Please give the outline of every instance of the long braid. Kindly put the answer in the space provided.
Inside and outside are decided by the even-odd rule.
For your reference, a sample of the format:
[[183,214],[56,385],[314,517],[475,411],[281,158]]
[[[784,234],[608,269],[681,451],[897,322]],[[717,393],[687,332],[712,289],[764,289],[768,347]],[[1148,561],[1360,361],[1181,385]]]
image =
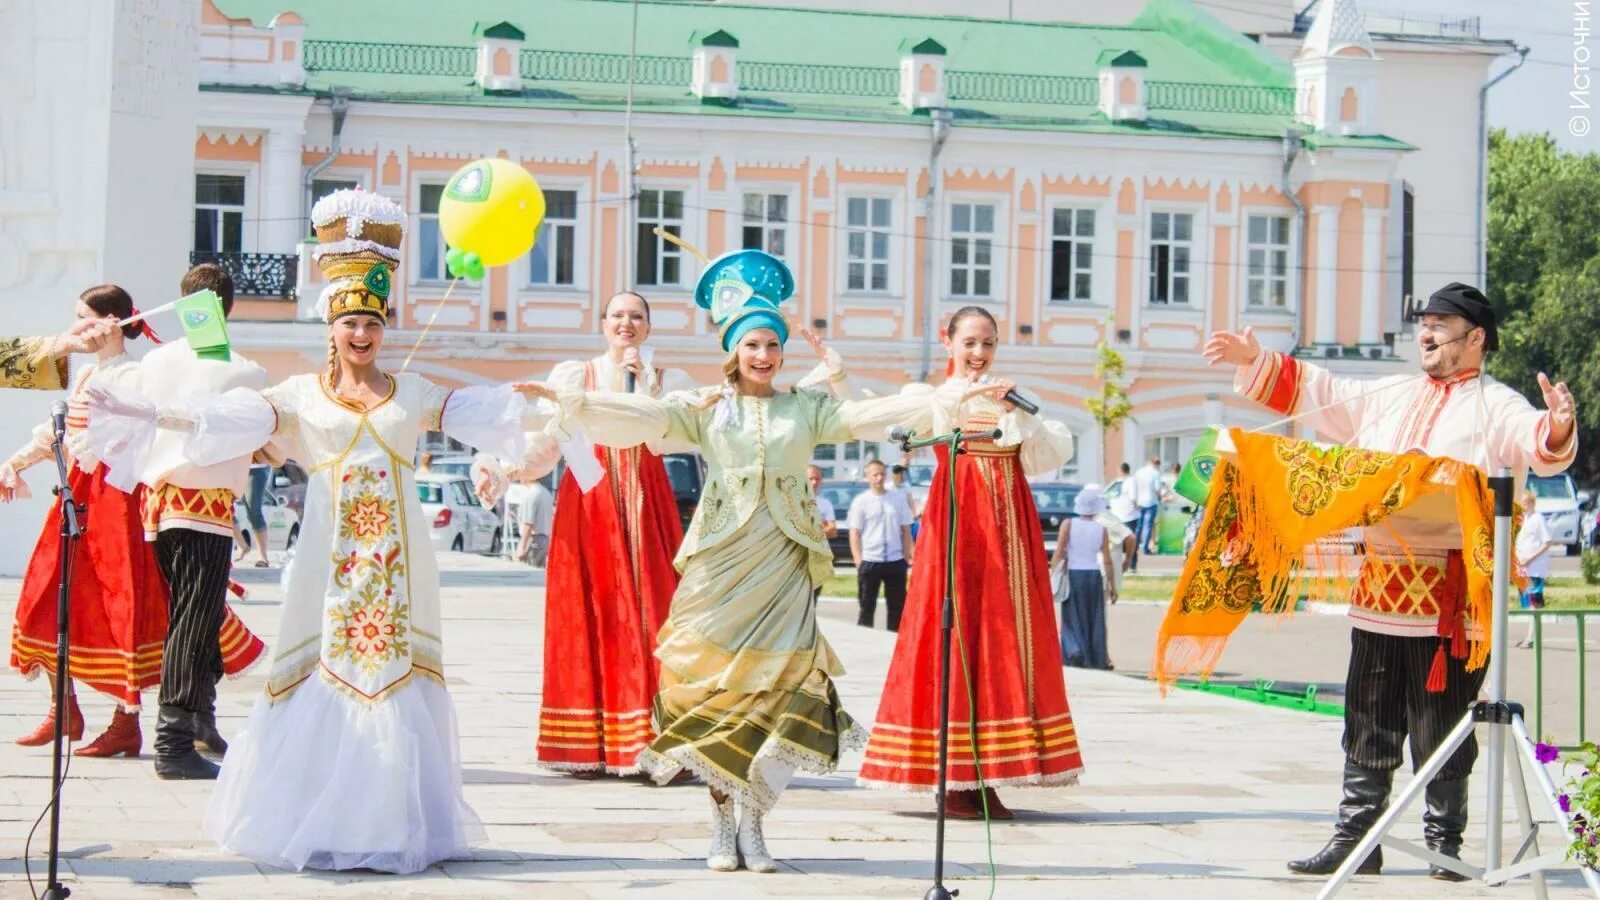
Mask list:
[[338,357],[335,339],[330,332],[328,339],[328,374],[330,390],[337,390],[337,384],[339,369]]

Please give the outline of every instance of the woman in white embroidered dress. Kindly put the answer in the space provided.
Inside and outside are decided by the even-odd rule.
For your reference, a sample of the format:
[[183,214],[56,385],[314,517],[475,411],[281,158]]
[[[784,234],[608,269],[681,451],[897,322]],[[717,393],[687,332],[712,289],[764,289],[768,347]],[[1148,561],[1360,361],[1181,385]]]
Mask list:
[[520,459],[526,402],[508,386],[450,391],[413,374],[388,375],[377,366],[387,315],[388,276],[398,258],[401,211],[379,195],[347,191],[325,197],[312,212],[324,253],[317,258],[331,284],[323,296],[330,329],[329,372],[295,376],[263,393],[234,390],[195,410],[160,412],[196,423],[188,454],[198,463],[248,452],[272,437],[297,442],[309,479],[298,554],[288,573],[282,624],[267,685],[225,761],[204,827],[224,848],[270,865],[327,869],[365,868],[408,874],[467,852],[469,843],[483,838],[481,824],[463,798],[456,718],[444,683],[437,566],[411,470],[412,454],[423,431],[437,430]]

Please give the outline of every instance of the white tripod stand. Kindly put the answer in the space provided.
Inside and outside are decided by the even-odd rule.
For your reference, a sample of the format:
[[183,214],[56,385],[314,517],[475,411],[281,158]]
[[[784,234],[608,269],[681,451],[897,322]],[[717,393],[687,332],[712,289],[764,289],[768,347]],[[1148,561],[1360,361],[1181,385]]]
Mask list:
[[[1522,705],[1505,700],[1509,577],[1511,569],[1513,481],[1508,468],[1488,480],[1494,494],[1495,529],[1491,645],[1486,701],[1476,702],[1437,750],[1414,775],[1411,782],[1362,839],[1318,895],[1320,900],[1333,897],[1379,844],[1495,886],[1531,874],[1536,898],[1547,900],[1544,870],[1564,867],[1572,823],[1556,802],[1557,791],[1544,765],[1536,760],[1534,744],[1525,725]],[[1481,868],[1388,835],[1390,830],[1480,723],[1488,726],[1485,757],[1487,761],[1486,862]],[[1560,849],[1526,859],[1530,850],[1539,855],[1537,824],[1523,775],[1531,773],[1559,828]],[[1507,770],[1513,797],[1525,832],[1507,864],[1503,865],[1503,804]],[[1581,874],[1596,898],[1600,900],[1600,875],[1584,867]],[[1508,728],[1513,752],[1507,753]]]

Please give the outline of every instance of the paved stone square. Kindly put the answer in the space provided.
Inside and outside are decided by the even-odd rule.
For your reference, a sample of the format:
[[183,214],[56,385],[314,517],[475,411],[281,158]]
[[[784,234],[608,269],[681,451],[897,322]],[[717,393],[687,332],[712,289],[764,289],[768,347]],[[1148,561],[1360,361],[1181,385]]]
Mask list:
[[[147,756],[141,760],[74,760],[64,795],[63,841],[67,884],[81,898],[489,897],[608,898],[920,898],[930,884],[934,816],[928,797],[860,789],[852,779],[861,757],[852,753],[835,777],[799,777],[768,821],[768,842],[785,865],[778,875],[711,873],[703,865],[710,809],[702,786],[658,787],[635,781],[582,781],[543,772],[531,761],[541,669],[542,588],[535,574],[494,561],[446,553],[444,601],[448,676],[460,720],[468,799],[484,820],[490,840],[472,856],[408,878],[370,873],[298,873],[264,868],[218,851],[199,832],[211,784],[158,781],[150,765],[154,697],[144,715]],[[1282,863],[1316,849],[1328,835],[1341,760],[1338,720],[1180,691],[1163,700],[1149,683],[1125,674],[1068,671],[1068,687],[1088,769],[1077,788],[1005,793],[1019,819],[992,827],[997,898],[1298,898],[1314,896],[1321,882],[1289,877]],[[17,748],[8,738],[35,725],[47,706],[44,682],[0,679],[0,898],[29,897],[20,862],[28,829],[47,798],[49,748]],[[892,635],[854,627],[849,604],[824,604],[824,629],[851,672],[838,685],[852,713],[870,723],[892,648]],[[1429,881],[1418,862],[1393,854],[1383,877],[1358,879],[1343,897],[1531,897],[1526,882],[1499,891]],[[989,896],[988,845],[984,825],[962,822],[949,826],[949,878],[965,900]],[[281,607],[275,572],[248,571],[250,597],[235,608],[270,643]],[[220,710],[226,734],[236,730],[261,687],[260,670],[223,685]],[[1248,627],[1239,640],[1290,655],[1301,653],[1305,618],[1272,629]],[[107,723],[111,704],[91,696],[84,703],[90,736]],[[1581,882],[1571,872],[1556,875],[1554,896],[1581,896]],[[30,857],[41,888],[46,831],[41,825]],[[0,581],[0,617],[9,618],[18,583]],[[1481,855],[1482,824],[1473,822],[1466,852]],[[1421,820],[1413,813],[1398,835],[1418,838]],[[1473,813],[1483,810],[1482,777],[1474,780]]]

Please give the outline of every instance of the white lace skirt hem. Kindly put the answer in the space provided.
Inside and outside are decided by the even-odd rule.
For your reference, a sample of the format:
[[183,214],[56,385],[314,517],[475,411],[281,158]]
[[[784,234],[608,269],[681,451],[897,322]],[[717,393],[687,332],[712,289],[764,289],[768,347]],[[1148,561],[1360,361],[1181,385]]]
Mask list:
[[481,822],[464,800],[456,718],[447,690],[432,681],[417,678],[373,706],[355,702],[313,674],[288,699],[275,705],[259,698],[242,732],[230,745],[205,822],[205,832],[225,849],[267,865],[295,869],[370,869],[401,874],[419,871],[438,861],[468,856],[470,845],[485,840]]

